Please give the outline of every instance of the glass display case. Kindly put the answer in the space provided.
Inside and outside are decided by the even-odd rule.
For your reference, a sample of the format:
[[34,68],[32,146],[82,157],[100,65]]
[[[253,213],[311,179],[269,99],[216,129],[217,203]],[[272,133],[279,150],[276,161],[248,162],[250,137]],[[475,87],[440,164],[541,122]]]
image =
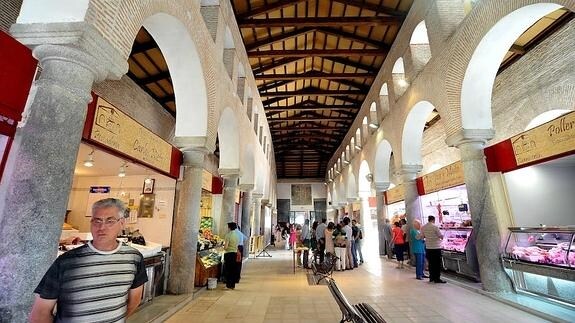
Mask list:
[[442,247],[442,263],[445,270],[451,271],[475,281],[480,281],[477,258],[474,241],[471,237],[473,233],[473,228],[469,226],[467,227],[451,227],[441,227],[440,230],[443,235],[441,247]]
[[220,278],[222,257],[225,249],[221,245],[214,248],[202,250],[198,251],[196,258],[195,275],[194,282],[196,286],[206,286],[208,278]]
[[575,307],[575,226],[569,227],[534,227],[530,228],[516,227],[509,228],[509,233],[502,259],[505,270],[512,280],[516,290],[546,297]]
[[204,267],[207,268],[218,265],[221,263],[221,259],[223,252],[223,247],[219,247],[217,248],[209,249],[198,252],[198,257]]

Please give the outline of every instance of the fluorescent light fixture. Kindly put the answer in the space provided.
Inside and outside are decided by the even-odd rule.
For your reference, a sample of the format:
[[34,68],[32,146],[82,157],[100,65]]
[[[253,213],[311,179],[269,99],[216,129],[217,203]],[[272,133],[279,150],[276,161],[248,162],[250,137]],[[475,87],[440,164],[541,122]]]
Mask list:
[[94,158],[93,160],[94,149],[92,149],[92,151],[88,154],[88,158],[83,162],[83,165],[86,167],[93,167],[94,165]]
[[127,166],[125,162],[120,166],[120,167],[118,175],[120,177],[125,177],[126,175],[126,168]]
[[370,128],[377,129],[378,127],[378,125],[374,123],[370,123],[369,126]]
[[349,161],[345,160],[343,160],[343,163],[347,165],[351,164],[350,163]]
[[361,150],[363,148],[359,145],[355,145],[355,147],[357,150]]

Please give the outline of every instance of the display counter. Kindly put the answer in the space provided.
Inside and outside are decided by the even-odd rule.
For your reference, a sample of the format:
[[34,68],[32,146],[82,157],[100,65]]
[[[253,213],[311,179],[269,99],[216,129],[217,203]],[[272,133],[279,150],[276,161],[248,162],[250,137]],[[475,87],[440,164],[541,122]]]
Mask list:
[[442,261],[444,269],[454,272],[476,281],[480,280],[476,253],[475,252],[475,244],[473,243],[471,238],[473,231],[473,227],[449,227],[447,228],[440,228],[440,230],[444,236],[442,242]]
[[195,286],[206,286],[209,278],[219,278],[222,271],[221,267],[224,250],[223,246],[220,245],[213,248],[198,251],[196,258],[195,273],[194,282]]
[[575,306],[575,227],[533,227],[529,228],[517,227],[510,227],[505,249],[502,258],[504,268],[512,280],[517,291],[532,293]]

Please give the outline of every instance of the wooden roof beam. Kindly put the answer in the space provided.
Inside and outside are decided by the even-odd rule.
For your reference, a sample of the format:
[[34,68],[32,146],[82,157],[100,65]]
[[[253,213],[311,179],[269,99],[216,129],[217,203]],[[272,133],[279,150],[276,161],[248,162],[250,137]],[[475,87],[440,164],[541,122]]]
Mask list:
[[353,33],[346,32],[335,28],[325,27],[321,27],[316,30],[325,34],[334,36],[338,37],[342,37],[355,42],[363,44],[367,46],[373,47],[377,49],[383,49],[388,50],[392,47],[390,45],[368,38],[359,36]]
[[349,105],[328,105],[318,104],[312,105],[300,104],[290,105],[291,106],[266,108],[265,109],[266,112],[275,112],[282,111],[280,112],[289,111],[302,111],[309,110],[313,111],[318,110],[345,111],[352,110],[357,110],[361,108],[361,106]]
[[237,20],[251,18],[260,15],[268,13],[279,10],[286,7],[293,6],[300,2],[307,1],[305,0],[282,0],[273,3],[264,5],[237,16]]
[[254,75],[263,73],[283,66],[289,64],[296,62],[303,59],[303,57],[299,57],[293,58],[294,57],[290,58],[279,59],[272,63],[261,66],[256,67],[252,67]]
[[357,7],[363,9],[369,10],[374,12],[377,14],[382,14],[400,18],[404,19],[407,14],[408,13],[404,12],[372,3],[360,0],[333,0],[336,2],[351,6]]
[[372,66],[363,64],[359,62],[357,62],[341,57],[332,57],[334,56],[328,57],[324,56],[321,58],[337,63],[348,66],[353,67],[357,69],[363,70],[370,73],[374,73],[377,74],[378,70],[379,69]]
[[366,92],[358,90],[328,90],[313,88],[305,88],[301,90],[291,91],[282,91],[272,92],[260,93],[260,97],[283,97],[304,96],[308,95],[329,96],[338,96],[361,95],[365,95]]
[[375,27],[383,25],[400,25],[404,18],[397,16],[379,16],[371,17],[316,17],[294,18],[278,18],[256,19],[238,19],[238,24],[239,28],[260,28],[283,27],[291,27],[295,26],[302,27],[323,27],[346,26],[370,26]]
[[249,52],[247,53],[249,58],[278,57],[302,57],[319,56],[328,57],[368,56],[387,56],[388,50],[384,49],[306,49],[301,50],[272,50]]
[[256,75],[255,78],[257,80],[302,80],[317,79],[336,80],[353,79],[357,78],[366,79],[374,79],[377,75],[374,73],[327,73],[315,71],[312,71],[301,74],[270,74]]
[[260,48],[266,46],[271,45],[275,43],[287,40],[298,36],[303,35],[316,30],[316,28],[310,27],[304,27],[306,28],[296,29],[290,32],[284,33],[257,41],[251,44],[246,45],[246,51],[252,51]]

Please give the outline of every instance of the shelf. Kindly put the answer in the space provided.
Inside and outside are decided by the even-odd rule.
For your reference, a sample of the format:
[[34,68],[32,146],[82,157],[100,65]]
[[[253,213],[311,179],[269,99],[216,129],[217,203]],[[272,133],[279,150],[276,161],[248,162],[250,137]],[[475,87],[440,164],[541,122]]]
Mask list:
[[513,270],[545,276],[550,277],[571,281],[575,281],[575,268],[567,267],[562,267],[543,264],[536,263],[532,263],[520,260],[502,257],[503,265],[506,268]]

